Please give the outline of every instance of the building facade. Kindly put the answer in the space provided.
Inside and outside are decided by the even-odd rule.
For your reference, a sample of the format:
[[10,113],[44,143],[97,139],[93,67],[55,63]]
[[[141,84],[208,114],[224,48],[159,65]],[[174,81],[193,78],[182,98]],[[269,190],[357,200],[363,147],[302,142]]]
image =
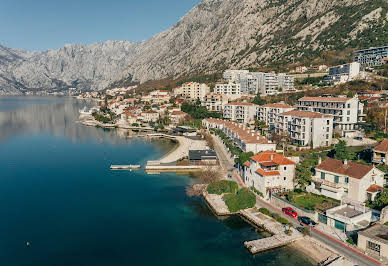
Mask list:
[[234,82],[230,82],[226,84],[216,84],[214,90],[215,93],[218,94],[224,95],[233,100],[241,97],[241,91],[240,84]]
[[292,110],[277,115],[277,120],[275,126],[275,133],[282,134],[286,133],[294,144],[305,146],[310,146],[314,148],[325,146],[329,146],[332,144],[333,126],[333,117],[330,115],[325,115],[320,113],[298,110]]
[[204,98],[206,94],[210,93],[210,89],[207,85],[203,83],[191,82],[187,82],[183,84],[181,85],[183,86],[176,88],[173,93],[177,96],[181,96],[187,99],[192,100],[198,100],[203,101]]
[[339,200],[344,199],[356,202],[360,202],[362,203],[368,200],[373,200],[378,193],[384,189],[384,172],[383,172],[372,166],[358,164],[351,162],[338,160],[330,158],[326,158],[324,161],[319,163],[319,164],[315,169],[315,174],[312,178],[313,182],[307,191],[311,192]]
[[269,141],[264,137],[260,135],[257,131],[250,129],[242,124],[225,120],[209,118],[203,120],[202,123],[203,126],[208,129],[217,129],[222,131],[226,136],[232,140],[235,145],[245,152],[251,152],[256,153],[264,151],[272,150],[276,150],[276,144]]
[[240,102],[231,102],[227,104],[226,104],[223,111],[223,117],[228,120],[237,122],[242,123],[248,123],[254,120],[254,119],[256,112],[257,105],[253,104],[254,103]]
[[352,62],[352,63],[345,64],[329,68],[329,73],[328,75],[324,77],[324,82],[332,84],[344,83],[355,79],[359,77],[360,77],[360,63],[356,62]]
[[220,94],[212,93],[208,93],[210,94],[205,95],[204,99],[201,104],[207,108],[207,110],[212,111],[223,112],[224,107],[227,103],[228,105],[228,97],[224,95]]
[[264,151],[253,156],[246,162],[244,163],[243,170],[243,181],[247,186],[256,188],[259,191],[267,198],[272,193],[277,193],[292,190],[294,189],[295,169],[296,163],[288,158],[285,157],[272,151]]
[[350,98],[340,97],[304,97],[299,99],[297,107],[299,110],[303,110],[317,112],[324,114],[331,114],[334,118],[333,123],[334,127],[334,131],[341,133],[344,135],[349,131],[353,131],[358,128],[357,123],[363,121],[364,114],[363,113],[363,104],[359,102],[357,97]]
[[383,59],[388,57],[388,46],[385,46],[381,47],[372,47],[368,49],[365,49],[356,51],[356,55],[354,59],[354,61],[359,63],[364,66],[369,66],[371,67],[376,66],[380,66],[384,63]]
[[376,164],[383,164],[388,165],[388,139],[384,139],[382,142],[373,149],[373,153],[372,162]]
[[373,255],[381,257],[388,259],[388,226],[383,224],[378,223],[362,231],[358,232],[358,238],[357,243],[358,247],[367,253]]
[[282,113],[293,110],[294,109],[291,105],[285,104],[282,102],[278,102],[280,103],[267,104],[260,106],[257,107],[256,118],[258,120],[263,121],[268,125],[270,129],[274,129],[277,121],[277,116]]

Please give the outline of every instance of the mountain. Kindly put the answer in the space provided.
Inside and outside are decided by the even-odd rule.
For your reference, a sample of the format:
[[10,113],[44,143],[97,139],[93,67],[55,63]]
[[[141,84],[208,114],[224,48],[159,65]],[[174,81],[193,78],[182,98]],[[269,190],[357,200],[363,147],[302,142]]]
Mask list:
[[123,41],[111,41],[86,45],[67,45],[57,50],[29,53],[0,46],[0,92],[19,92],[25,90],[32,90],[76,87],[84,89],[101,90],[113,83],[128,82],[135,79],[143,82],[149,80],[190,75],[218,71],[228,68],[256,68],[272,64],[287,64],[294,61],[314,59],[321,56],[322,51],[335,50],[340,51],[346,48],[362,48],[388,44],[388,0],[204,0],[183,17],[178,23],[168,30],[160,33],[145,41],[138,43]]

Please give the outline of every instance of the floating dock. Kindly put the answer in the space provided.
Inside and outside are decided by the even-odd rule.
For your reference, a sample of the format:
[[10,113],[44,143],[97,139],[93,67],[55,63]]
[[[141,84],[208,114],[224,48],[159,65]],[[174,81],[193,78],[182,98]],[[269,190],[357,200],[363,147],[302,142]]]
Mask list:
[[139,169],[142,167],[139,165],[111,165],[110,168],[112,170],[128,170],[135,169]]

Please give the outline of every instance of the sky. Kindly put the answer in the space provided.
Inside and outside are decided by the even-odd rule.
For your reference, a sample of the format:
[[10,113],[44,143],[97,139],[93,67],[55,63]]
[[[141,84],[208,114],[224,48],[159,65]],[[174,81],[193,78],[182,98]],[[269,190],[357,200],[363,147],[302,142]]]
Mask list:
[[95,42],[103,42],[107,40],[126,40],[136,42],[145,40],[157,33],[168,29],[172,26],[201,0],[0,0],[0,44],[8,47],[29,50],[36,50],[57,49],[67,43],[76,43],[89,44]]

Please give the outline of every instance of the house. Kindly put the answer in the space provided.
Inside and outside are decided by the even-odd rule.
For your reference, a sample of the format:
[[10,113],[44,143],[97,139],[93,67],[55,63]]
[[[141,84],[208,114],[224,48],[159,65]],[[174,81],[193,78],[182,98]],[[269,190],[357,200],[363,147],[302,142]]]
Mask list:
[[358,122],[362,122],[365,115],[363,113],[363,104],[358,101],[360,100],[356,97],[351,98],[343,97],[301,97],[298,101],[297,109],[302,110],[322,113],[331,115],[335,118],[333,120],[334,132],[339,132],[344,136],[358,129]]
[[312,178],[312,184],[306,189],[311,192],[339,200],[348,200],[362,203],[368,200],[373,201],[378,193],[384,189],[384,172],[381,171],[373,166],[359,164],[351,162],[334,159],[330,158],[326,158],[322,163],[320,159],[319,165],[315,169],[315,174]]
[[263,121],[268,125],[271,130],[275,128],[275,123],[277,122],[277,118],[278,114],[293,110],[294,108],[290,105],[284,103],[284,102],[281,102],[277,103],[267,104],[260,106],[257,107],[256,115],[256,119],[259,120]]
[[242,123],[248,123],[254,120],[255,115],[256,113],[257,105],[253,104],[254,103],[242,102],[231,102],[227,104],[226,104],[223,111],[223,117],[231,121],[234,121]]
[[369,254],[381,257],[388,259],[388,226],[380,223],[378,223],[362,231],[358,232],[358,239],[357,244],[360,249],[366,252],[367,256]]
[[140,115],[140,119],[144,122],[148,122],[146,123],[152,122],[156,122],[158,120],[159,116],[160,115],[156,112],[152,110],[145,110],[147,111],[143,111]]
[[245,125],[225,120],[209,118],[203,120],[202,124],[205,128],[209,129],[211,128],[220,130],[228,137],[232,140],[235,145],[245,152],[251,152],[256,153],[268,150],[276,150],[276,144],[269,141],[264,137],[262,136],[256,131],[245,126]]
[[121,121],[124,125],[125,124],[131,125],[137,123],[137,116],[132,112],[128,110],[127,110],[122,113],[120,119],[121,117]]
[[187,115],[188,114],[184,112],[179,110],[175,110],[171,112],[169,116],[171,120],[172,123],[177,124],[178,124],[184,120]]
[[373,149],[373,155],[372,162],[376,164],[383,164],[388,165],[388,139],[385,139]]
[[243,181],[247,186],[256,188],[259,191],[266,197],[270,196],[272,193],[276,193],[291,190],[294,188],[295,169],[296,163],[288,158],[273,151],[265,151],[252,156],[249,160],[244,163],[243,170]]
[[213,150],[189,150],[189,160],[190,164],[196,164],[196,165],[200,164],[213,165],[217,163],[217,155],[215,151]]
[[298,110],[292,110],[277,115],[277,120],[275,126],[275,132],[278,134],[288,133],[292,143],[303,146],[310,146],[314,148],[325,146],[329,146],[332,144],[333,124],[333,117],[330,115],[321,114],[321,113]]

